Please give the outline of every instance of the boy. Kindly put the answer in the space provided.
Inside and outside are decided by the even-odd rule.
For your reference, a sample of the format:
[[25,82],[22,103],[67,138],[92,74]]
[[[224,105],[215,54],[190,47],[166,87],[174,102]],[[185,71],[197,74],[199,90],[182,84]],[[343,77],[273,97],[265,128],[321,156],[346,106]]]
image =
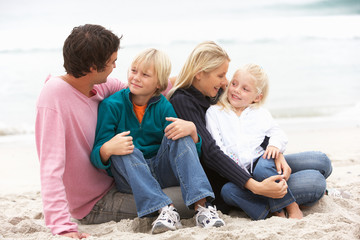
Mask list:
[[[216,209],[207,202],[214,198],[213,192],[199,161],[198,155],[201,143],[196,131],[195,125],[191,122],[178,119],[172,105],[160,93],[167,88],[168,80],[171,69],[170,59],[162,52],[155,49],[149,49],[140,53],[133,61],[128,76],[128,82],[129,88],[118,92],[103,101],[99,106],[98,119],[94,148],[91,155],[91,161],[98,168],[105,169],[114,177],[118,190],[125,193],[133,193],[135,199],[137,211],[139,217],[147,216],[159,211],[160,215],[153,223],[152,233],[156,234],[169,230],[174,230],[181,227],[180,218],[169,197],[163,193],[162,188],[180,185],[185,203],[189,208],[194,208],[197,212],[196,219],[197,225],[204,227],[219,227],[224,225],[224,221],[217,216]],[[122,143],[122,147],[118,149],[119,155],[109,154],[114,148],[113,142]]]

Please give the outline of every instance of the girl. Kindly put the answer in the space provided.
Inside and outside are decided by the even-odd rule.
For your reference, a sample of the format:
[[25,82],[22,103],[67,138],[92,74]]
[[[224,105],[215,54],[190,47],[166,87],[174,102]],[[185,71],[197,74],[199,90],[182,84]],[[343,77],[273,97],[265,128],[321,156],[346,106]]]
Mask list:
[[[286,150],[287,138],[284,133],[274,121],[270,113],[266,109],[259,107],[264,103],[268,93],[268,79],[267,75],[259,65],[252,64],[248,64],[236,71],[228,87],[225,92],[221,97],[217,105],[211,106],[206,113],[206,121],[207,129],[216,141],[221,150],[231,158],[257,181],[261,181],[270,176],[281,174],[277,172],[274,159],[283,157],[282,153]],[[288,193],[281,199],[269,199],[270,211],[279,216],[285,216],[282,210],[285,206],[290,218],[302,219],[302,213],[290,189],[288,189]],[[269,144],[265,150],[260,146],[266,136],[270,137]],[[253,167],[255,161],[257,167]]]
[[[216,198],[216,207],[226,213],[231,205],[242,209],[253,219],[264,219],[270,211],[268,198],[283,198],[289,188],[292,192],[299,205],[309,206],[317,202],[324,194],[326,186],[326,178],[331,174],[332,168],[329,158],[321,152],[305,152],[286,156],[286,161],[282,158],[277,158],[275,164],[282,171],[283,175],[271,176],[260,182],[255,180],[251,175],[237,164],[220,149],[206,127],[205,114],[210,105],[211,99],[217,96],[219,90],[227,85],[226,75],[230,59],[225,51],[214,42],[204,42],[195,47],[189,56],[167,97],[173,105],[178,117],[192,122],[196,125],[197,131],[202,140],[200,160],[214,191]],[[267,145],[267,137],[261,145],[265,149]],[[290,180],[285,181],[284,176]]]

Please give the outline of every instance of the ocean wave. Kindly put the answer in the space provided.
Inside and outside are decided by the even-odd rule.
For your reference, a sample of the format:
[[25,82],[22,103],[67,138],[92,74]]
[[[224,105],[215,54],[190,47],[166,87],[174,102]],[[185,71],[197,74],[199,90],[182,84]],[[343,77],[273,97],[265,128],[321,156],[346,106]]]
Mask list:
[[[303,42],[303,43],[315,41],[360,41],[360,35],[348,36],[328,36],[330,37],[322,36],[316,36],[307,35],[295,38],[296,37],[256,37],[244,39],[224,38],[212,39],[208,39],[214,41],[222,45],[250,44],[279,44],[297,42]],[[146,43],[125,44],[120,47],[120,50],[126,48],[139,48],[137,49],[146,48],[152,46],[162,45],[165,44],[175,48],[176,46],[183,45],[197,45],[200,41],[195,39],[193,40],[169,40],[169,42],[160,44],[158,43]],[[37,53],[41,53],[60,52],[63,50],[60,48],[43,48],[45,49],[37,48],[27,48],[21,49],[18,48],[14,49],[0,49],[0,54],[20,54]]]
[[0,54],[16,54],[31,53],[35,53],[52,52],[57,52],[62,51],[62,48],[16,48],[12,49],[0,49]]
[[19,135],[29,134],[33,134],[34,132],[34,126],[33,126],[29,124],[22,124],[17,126],[13,126],[7,125],[0,123],[0,136]]

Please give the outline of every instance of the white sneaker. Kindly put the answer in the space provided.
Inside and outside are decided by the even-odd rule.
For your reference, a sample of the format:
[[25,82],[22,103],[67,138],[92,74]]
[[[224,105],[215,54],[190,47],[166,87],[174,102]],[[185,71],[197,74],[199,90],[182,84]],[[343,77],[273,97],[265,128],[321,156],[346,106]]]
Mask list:
[[333,188],[334,189],[327,189],[326,191],[327,195],[335,198],[344,198],[349,199],[351,198],[351,194],[350,193],[346,191],[341,189],[337,189]]
[[170,230],[175,230],[182,227],[180,220],[180,217],[176,209],[172,206],[167,206],[163,208],[162,208],[160,213],[158,217],[152,224],[153,225],[152,230],[152,234],[156,234],[164,232]]
[[208,205],[206,208],[199,205],[197,210],[198,212],[196,215],[196,225],[205,228],[214,227],[218,227],[225,226],[225,222],[219,217],[215,206]]

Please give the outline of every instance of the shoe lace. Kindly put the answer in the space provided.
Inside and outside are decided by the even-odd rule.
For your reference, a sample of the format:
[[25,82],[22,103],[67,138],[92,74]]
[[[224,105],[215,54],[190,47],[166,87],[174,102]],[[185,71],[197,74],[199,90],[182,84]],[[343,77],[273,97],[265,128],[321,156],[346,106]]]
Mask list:
[[153,225],[154,225],[156,221],[162,219],[166,219],[166,216],[168,216],[168,218],[172,221],[176,223],[177,221],[178,223],[178,214],[174,208],[173,209],[167,208],[165,209],[163,209],[158,217],[152,224]]
[[202,206],[198,205],[198,207],[199,213],[200,213],[211,219],[219,218],[218,215],[217,211],[216,206],[212,207],[213,206],[209,206],[206,208]]

